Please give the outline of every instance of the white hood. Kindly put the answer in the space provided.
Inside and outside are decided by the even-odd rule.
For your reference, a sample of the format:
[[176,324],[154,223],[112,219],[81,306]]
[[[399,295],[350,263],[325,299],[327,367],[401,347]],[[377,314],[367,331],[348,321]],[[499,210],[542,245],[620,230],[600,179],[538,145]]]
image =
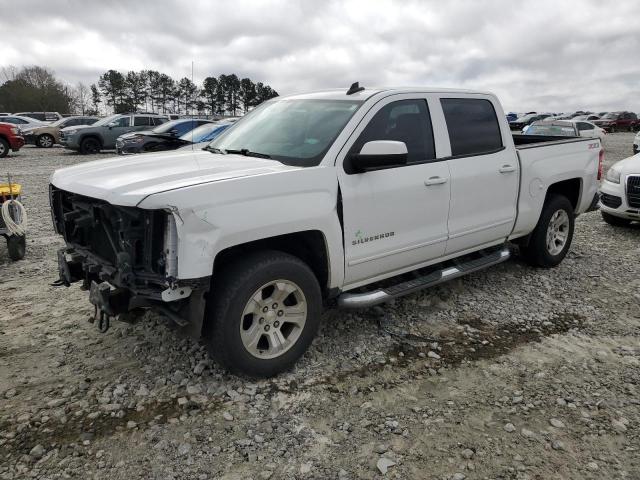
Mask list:
[[51,178],[51,183],[56,187],[66,191],[104,200],[114,205],[131,206],[137,205],[146,197],[153,194],[194,185],[295,169],[299,167],[286,166],[277,161],[229,154],[225,155],[202,150],[176,152],[174,151],[120,157],[84,163],[55,171]]

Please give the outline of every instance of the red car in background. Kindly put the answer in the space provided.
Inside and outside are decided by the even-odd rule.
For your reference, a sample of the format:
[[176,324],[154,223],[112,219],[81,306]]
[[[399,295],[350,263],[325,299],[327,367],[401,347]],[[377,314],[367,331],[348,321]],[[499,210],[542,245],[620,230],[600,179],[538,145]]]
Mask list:
[[609,132],[624,131],[633,131],[638,128],[639,122],[636,114],[632,112],[622,111],[620,112],[611,112],[606,114],[599,119],[591,121],[593,123]]
[[0,158],[6,157],[8,154],[10,149],[16,152],[25,144],[25,139],[20,135],[20,131],[14,124],[0,122]]

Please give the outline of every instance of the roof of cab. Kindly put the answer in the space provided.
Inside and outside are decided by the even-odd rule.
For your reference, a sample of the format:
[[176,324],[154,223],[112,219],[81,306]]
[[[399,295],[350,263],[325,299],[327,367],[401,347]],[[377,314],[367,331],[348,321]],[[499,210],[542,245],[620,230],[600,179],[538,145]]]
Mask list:
[[359,100],[363,101],[375,95],[383,93],[388,94],[417,93],[428,93],[475,94],[492,95],[491,93],[471,90],[442,88],[424,87],[365,87],[364,90],[348,95],[348,88],[336,89],[332,89],[295,94],[278,98],[295,99],[312,99],[335,100]]

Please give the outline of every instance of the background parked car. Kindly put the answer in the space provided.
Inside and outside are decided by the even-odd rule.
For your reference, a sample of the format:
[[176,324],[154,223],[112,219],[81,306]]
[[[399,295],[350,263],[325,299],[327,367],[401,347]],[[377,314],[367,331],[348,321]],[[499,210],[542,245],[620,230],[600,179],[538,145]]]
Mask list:
[[137,153],[168,150],[173,149],[168,147],[174,140],[183,135],[202,125],[213,123],[212,121],[200,119],[181,119],[169,121],[153,129],[127,133],[117,138],[115,146],[117,154],[133,154]]
[[579,115],[572,118],[572,120],[583,120],[590,121],[599,120],[600,116],[596,114],[587,114],[585,115]]
[[237,121],[237,119],[228,119],[215,122],[217,123],[203,125],[180,137],[183,141],[195,144],[212,141],[214,139]]
[[633,153],[636,154],[640,153],[640,130],[636,136],[635,136],[633,144]]
[[16,152],[24,145],[24,141],[23,137],[19,135],[19,128],[12,124],[0,122],[0,158],[6,157],[11,149]]
[[87,116],[76,116],[63,118],[50,124],[32,127],[28,127],[22,130],[26,143],[35,145],[44,148],[50,148],[55,144],[59,143],[60,132],[62,128],[85,125],[90,125],[99,120],[99,117]]
[[78,151],[83,154],[90,154],[97,153],[103,150],[115,149],[116,139],[123,134],[134,131],[146,130],[150,128],[164,123],[168,120],[166,116],[148,113],[142,114],[128,114],[116,114],[102,119],[90,126],[68,127],[60,130],[60,143],[67,149]]
[[523,129],[522,133],[528,135],[559,136],[578,137],[579,135],[576,125],[570,121],[566,120],[560,120],[546,121],[536,121],[527,126]]
[[513,112],[509,112],[511,113],[506,114],[507,121],[510,122],[517,120],[518,116],[518,114]]
[[17,115],[2,116],[2,122],[14,124],[22,130],[28,127],[42,126],[47,124],[45,123],[30,117],[25,117]]
[[621,131],[634,131],[638,125],[638,119],[636,114],[632,112],[623,111],[619,112],[612,112],[608,113],[598,120],[594,120],[594,123],[598,126],[610,132]]
[[39,120],[43,122],[54,122],[59,120],[63,118],[62,115],[57,112],[20,112],[15,114],[15,115],[28,117],[33,118]]
[[536,121],[542,120],[550,116],[550,114],[539,114],[534,113],[530,114],[525,114],[524,116],[520,117],[513,122],[509,123],[511,130],[522,130],[526,126]]
[[606,131],[600,127],[589,121],[583,120],[578,120],[579,117],[576,117],[570,121],[574,123],[580,136],[583,137],[591,137],[598,138],[603,142]]

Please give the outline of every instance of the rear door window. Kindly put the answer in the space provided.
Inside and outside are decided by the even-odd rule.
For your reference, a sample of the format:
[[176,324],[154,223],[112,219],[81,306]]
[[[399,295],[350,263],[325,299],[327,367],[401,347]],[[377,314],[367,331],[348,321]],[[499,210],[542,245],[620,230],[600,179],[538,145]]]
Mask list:
[[496,152],[503,147],[502,137],[498,120],[494,107],[490,101],[483,99],[459,98],[443,98],[441,101],[451,145],[452,156],[460,156],[479,155]]
[[435,148],[431,121],[426,100],[422,99],[401,100],[391,103],[381,108],[370,121],[351,149],[351,153],[358,153],[366,142],[378,140],[391,140],[405,143],[408,153],[408,163],[418,163],[435,159]]

